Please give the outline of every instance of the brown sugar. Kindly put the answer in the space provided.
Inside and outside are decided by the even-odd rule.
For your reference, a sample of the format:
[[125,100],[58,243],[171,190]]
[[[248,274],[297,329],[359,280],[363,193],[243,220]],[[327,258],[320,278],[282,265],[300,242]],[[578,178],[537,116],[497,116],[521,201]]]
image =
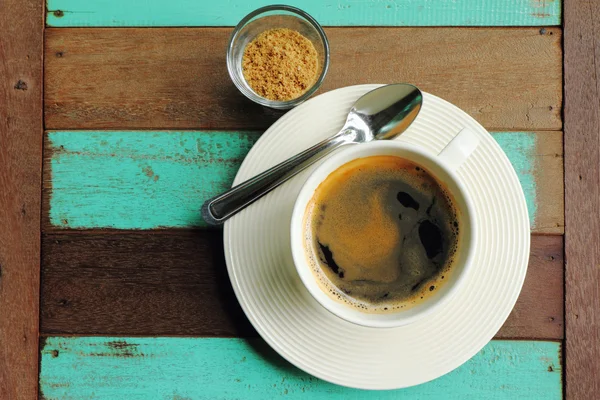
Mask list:
[[264,31],[248,44],[244,51],[242,63],[243,74],[245,79],[254,92],[263,97],[271,100],[284,101],[295,99],[307,91],[314,83],[317,78],[319,64],[317,52],[312,42],[297,31],[285,28],[279,28]]

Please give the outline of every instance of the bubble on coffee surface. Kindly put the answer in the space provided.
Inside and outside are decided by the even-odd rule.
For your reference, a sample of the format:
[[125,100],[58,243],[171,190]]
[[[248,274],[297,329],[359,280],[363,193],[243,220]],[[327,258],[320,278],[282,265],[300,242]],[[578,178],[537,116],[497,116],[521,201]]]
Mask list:
[[459,220],[450,195],[425,169],[407,160],[393,156],[373,156],[352,161],[330,174],[315,192],[305,215],[305,247],[309,263],[323,290],[331,297],[364,312],[386,313],[410,307],[433,295],[448,280],[457,247]]

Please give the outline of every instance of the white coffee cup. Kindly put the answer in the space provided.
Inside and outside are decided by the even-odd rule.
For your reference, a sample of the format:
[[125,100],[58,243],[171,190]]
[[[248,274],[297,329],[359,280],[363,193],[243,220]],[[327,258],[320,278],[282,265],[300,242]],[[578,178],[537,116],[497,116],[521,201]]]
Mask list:
[[[475,133],[465,128],[459,132],[439,154],[434,154],[422,147],[401,141],[377,141],[349,146],[336,152],[328,158],[313,171],[304,184],[294,205],[291,224],[291,243],[293,259],[300,278],[310,293],[323,307],[339,317],[356,324],[380,328],[402,326],[413,322],[433,312],[449,301],[454,294],[459,290],[472,266],[477,228],[473,203],[467,190],[455,172],[477,147],[479,139]],[[309,262],[305,237],[306,232],[305,213],[316,189],[331,173],[343,165],[359,158],[382,155],[388,155],[401,157],[421,166],[445,186],[455,200],[454,205],[459,214],[460,227],[457,252],[453,265],[446,279],[446,283],[421,302],[409,308],[389,313],[370,313],[359,310],[325,293]]]

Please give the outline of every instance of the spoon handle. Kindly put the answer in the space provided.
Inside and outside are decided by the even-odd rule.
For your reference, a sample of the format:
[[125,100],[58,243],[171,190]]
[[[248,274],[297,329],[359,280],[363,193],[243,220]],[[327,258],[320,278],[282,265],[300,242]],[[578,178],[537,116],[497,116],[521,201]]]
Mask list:
[[223,223],[229,218],[303,170],[329,153],[344,144],[351,143],[354,137],[354,131],[350,129],[344,129],[337,134],[313,146],[277,165],[213,198],[206,201],[203,205],[201,211],[203,219],[210,225],[219,225]]

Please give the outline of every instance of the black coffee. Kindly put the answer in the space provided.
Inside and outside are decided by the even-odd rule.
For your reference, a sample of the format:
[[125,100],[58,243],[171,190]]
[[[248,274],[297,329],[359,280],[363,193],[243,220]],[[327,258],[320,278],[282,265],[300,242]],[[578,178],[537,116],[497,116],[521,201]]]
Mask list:
[[442,285],[450,273],[459,238],[459,219],[452,199],[447,190],[430,174],[421,167],[407,160],[393,156],[373,156],[355,160],[334,171],[319,185],[307,209],[305,220],[307,256],[321,284],[330,295],[364,311],[375,312],[388,312],[419,303]]

